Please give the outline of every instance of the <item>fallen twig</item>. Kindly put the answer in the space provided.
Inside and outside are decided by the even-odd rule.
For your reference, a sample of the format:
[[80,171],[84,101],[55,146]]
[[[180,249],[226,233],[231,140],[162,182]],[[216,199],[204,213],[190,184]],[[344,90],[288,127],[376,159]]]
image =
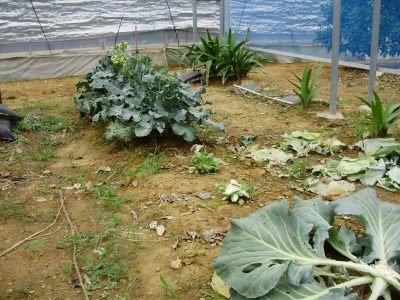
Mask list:
[[[78,277],[79,283],[84,294],[86,300],[90,300],[86,289],[83,282],[82,276],[80,272],[76,257],[76,245],[74,242],[73,249],[73,262],[76,273]],[[69,215],[63,200],[61,206],[64,213],[66,219],[69,225],[71,234],[73,235],[77,233],[77,230]],[[60,189],[60,198],[63,199],[62,191]]]

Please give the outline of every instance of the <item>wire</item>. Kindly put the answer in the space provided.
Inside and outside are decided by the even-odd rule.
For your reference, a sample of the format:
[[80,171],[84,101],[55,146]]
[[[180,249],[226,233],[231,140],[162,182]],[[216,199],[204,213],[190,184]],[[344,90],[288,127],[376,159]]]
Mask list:
[[47,43],[48,48],[50,52],[51,55],[52,53],[49,40],[48,39],[43,27],[37,13],[33,3],[32,0],[29,0],[31,4],[33,10],[36,16],[38,22],[40,26],[42,32]]
[[122,13],[118,29],[117,34],[115,38],[114,45],[117,43],[118,38],[119,34],[123,19],[124,15],[124,10],[123,13]]
[[239,21],[238,27],[237,29],[238,34],[241,26],[242,19],[246,8],[247,2],[247,0],[245,0],[241,14]]
[[168,8],[171,20],[173,25],[173,29],[174,29],[178,45],[180,45],[178,33],[175,25],[173,17],[171,11],[170,6],[168,0],[165,0],[166,3]]

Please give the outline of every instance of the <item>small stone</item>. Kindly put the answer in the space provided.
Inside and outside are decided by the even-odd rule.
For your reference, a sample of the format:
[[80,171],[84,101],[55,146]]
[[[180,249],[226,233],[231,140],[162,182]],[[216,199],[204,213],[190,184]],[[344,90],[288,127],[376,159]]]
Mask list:
[[243,199],[240,199],[238,202],[239,205],[242,206],[246,203],[245,202]]
[[50,170],[46,170],[41,173],[46,176],[47,176],[51,175],[51,171]]
[[165,228],[164,225],[160,225],[156,227],[156,229],[157,235],[162,236],[163,236],[165,232]]
[[144,204],[147,206],[149,206],[153,204],[153,201],[149,201]]
[[48,188],[55,189],[57,188],[57,185],[55,184],[52,184],[48,186],[50,187]]
[[199,192],[195,194],[197,198],[201,199],[202,200],[208,200],[212,198],[212,193],[210,192]]
[[182,267],[182,263],[181,259],[177,258],[179,259],[177,259],[173,261],[171,261],[171,265],[172,269],[177,270],[178,270]]
[[139,181],[135,180],[131,182],[131,185],[134,187],[138,187],[138,182]]
[[131,210],[131,216],[133,220],[137,220],[138,218],[137,213],[133,210]]
[[150,221],[149,228],[155,230],[157,227],[157,221],[152,221],[151,223]]
[[357,110],[361,112],[369,113],[371,112],[371,108],[369,106],[365,105],[362,105],[358,107]]
[[178,239],[171,245],[171,249],[174,250],[176,250],[178,247],[179,243],[179,239]]

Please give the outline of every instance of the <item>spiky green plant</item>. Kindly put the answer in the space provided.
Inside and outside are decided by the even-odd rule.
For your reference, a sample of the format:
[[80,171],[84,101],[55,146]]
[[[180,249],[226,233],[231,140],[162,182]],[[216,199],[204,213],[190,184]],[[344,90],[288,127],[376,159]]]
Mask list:
[[303,108],[308,108],[311,104],[319,87],[317,87],[316,83],[318,79],[320,72],[322,68],[322,64],[319,64],[318,68],[317,68],[314,73],[314,69],[311,65],[311,68],[308,64],[303,68],[303,73],[301,78],[295,74],[293,74],[300,83],[295,83],[290,80],[288,81],[296,88],[292,90],[299,96],[301,104]]
[[207,30],[207,39],[201,38],[201,43],[183,47],[187,50],[183,57],[189,59],[191,67],[205,69],[207,83],[211,77],[221,79],[223,84],[229,80],[238,80],[247,75],[249,71],[258,66],[261,66],[261,58],[253,51],[246,49],[246,44],[249,42],[246,39],[238,42],[234,33],[230,29],[226,38],[218,36],[213,37]]
[[368,122],[370,125],[370,132],[373,137],[383,137],[387,136],[388,129],[394,127],[396,122],[400,117],[400,104],[389,105],[385,106],[382,103],[380,97],[374,90],[373,94],[375,98],[371,101],[358,97],[361,101],[371,109],[371,113],[368,118]]

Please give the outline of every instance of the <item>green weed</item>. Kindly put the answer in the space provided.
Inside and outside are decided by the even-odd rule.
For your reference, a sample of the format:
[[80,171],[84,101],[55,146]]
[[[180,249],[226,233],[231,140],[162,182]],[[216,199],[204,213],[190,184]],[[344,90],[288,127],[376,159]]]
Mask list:
[[26,250],[30,250],[31,251],[36,252],[43,247],[48,242],[44,240],[32,240],[34,241],[27,242],[24,246],[23,248]]
[[0,219],[3,220],[11,218],[14,218],[20,220],[24,220],[28,218],[29,217],[29,213],[27,212],[26,208],[23,204],[19,203],[14,203],[7,201],[0,201]]
[[303,159],[296,159],[288,166],[288,170],[291,176],[298,177],[304,176],[307,175],[306,165]]
[[34,149],[32,156],[34,160],[47,161],[49,158],[54,157],[54,153],[56,149],[55,147],[58,143],[55,139],[47,135],[43,134],[39,135],[38,147]]
[[105,185],[101,185],[99,186],[95,186],[93,190],[96,197],[102,204],[104,207],[114,209],[119,209],[121,206],[122,202],[127,201],[127,197],[123,196],[117,195],[113,189]]
[[18,129],[23,130],[34,132],[42,132],[40,131],[55,132],[60,131],[65,129],[74,130],[74,128],[68,118],[64,116],[58,115],[47,115],[43,116],[39,115],[26,115],[21,121],[18,125]]
[[118,286],[120,280],[126,276],[127,269],[126,265],[119,256],[114,254],[110,255],[109,250],[105,248],[104,252],[99,254],[98,257],[86,257],[83,264],[82,268],[89,277],[91,282],[87,287],[90,291],[96,290],[101,287],[107,290],[112,289]]
[[200,152],[199,152],[192,158],[191,163],[196,169],[199,173],[214,173],[218,171],[219,169],[219,165],[221,161],[217,158],[211,153],[207,153],[206,151],[202,151]]
[[164,288],[165,290],[165,294],[168,298],[169,297],[177,299],[180,299],[180,297],[178,293],[176,291],[172,290],[170,286],[162,275],[160,275],[160,282]]
[[130,171],[128,171],[128,176],[132,176],[141,173],[149,174],[153,174],[160,170],[165,164],[166,163],[166,159],[164,155],[162,153],[161,155],[149,154],[145,159],[140,165],[139,167]]
[[43,112],[44,111],[48,111],[54,109],[54,104],[49,103],[37,102],[38,103],[26,104],[22,107],[15,110],[21,115],[25,115],[31,112],[35,111],[35,112],[39,111]]

